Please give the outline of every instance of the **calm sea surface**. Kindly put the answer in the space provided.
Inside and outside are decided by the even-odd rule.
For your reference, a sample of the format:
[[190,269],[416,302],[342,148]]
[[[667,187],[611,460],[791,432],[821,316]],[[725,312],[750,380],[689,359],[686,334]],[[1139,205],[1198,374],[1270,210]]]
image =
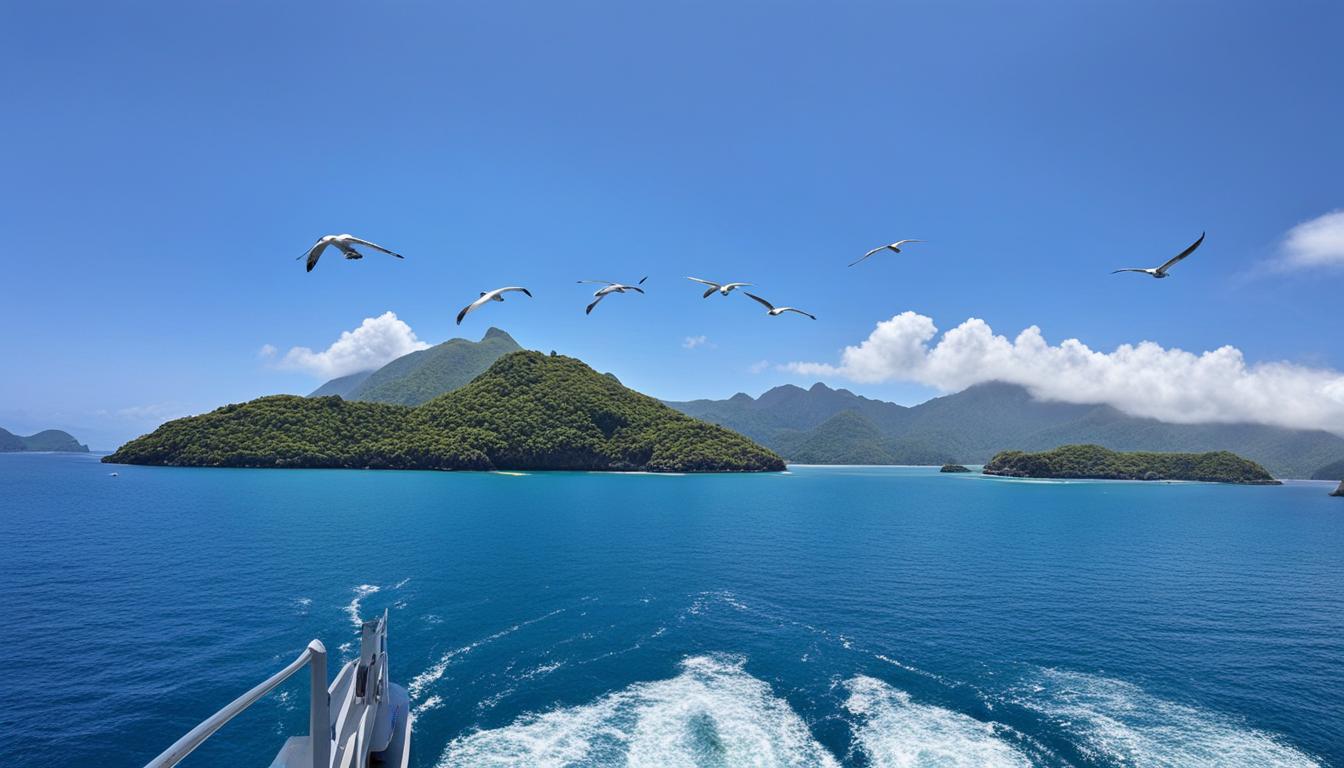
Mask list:
[[[211,712],[290,661],[314,636],[348,659],[359,619],[389,609],[392,678],[409,687],[416,710],[414,765],[853,765],[1344,766],[1344,500],[1327,497],[1324,482],[1275,487],[1003,480],[917,468],[797,468],[783,475],[687,476],[173,469],[101,466],[94,455],[0,455],[0,581],[6,618],[0,749],[6,766],[140,766]],[[306,676],[301,674],[217,734],[184,765],[267,765],[286,735],[306,732]]]

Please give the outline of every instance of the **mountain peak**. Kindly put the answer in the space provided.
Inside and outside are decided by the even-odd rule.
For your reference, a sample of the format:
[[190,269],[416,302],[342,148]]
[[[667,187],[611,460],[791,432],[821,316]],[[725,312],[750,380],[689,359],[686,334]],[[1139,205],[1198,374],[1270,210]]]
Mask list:
[[505,331],[497,327],[491,326],[486,331],[481,340],[482,342],[492,339],[498,339],[505,340],[516,343],[512,336]]

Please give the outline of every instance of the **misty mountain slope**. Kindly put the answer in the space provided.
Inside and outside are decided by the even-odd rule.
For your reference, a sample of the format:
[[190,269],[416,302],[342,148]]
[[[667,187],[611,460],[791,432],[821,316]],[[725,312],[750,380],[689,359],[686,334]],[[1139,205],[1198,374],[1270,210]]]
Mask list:
[[1259,463],[1280,477],[1310,477],[1332,461],[1344,460],[1344,438],[1319,430],[1296,430],[1252,424],[1174,424],[1126,415],[1111,406],[1038,401],[1020,386],[994,382],[979,385],[908,408],[817,384],[807,389],[789,385],[777,387],[754,399],[742,393],[727,400],[668,403],[684,412],[746,434],[791,460],[803,463],[883,463],[892,464],[983,463],[1003,450],[1042,451],[1070,444],[1097,444],[1116,451],[1203,452],[1229,450]]
[[371,372],[351,375],[327,382],[309,396],[338,395],[348,400],[406,405],[418,405],[464,386],[483,373],[498,359],[521,348],[509,334],[491,326],[478,343],[458,338],[402,356]]

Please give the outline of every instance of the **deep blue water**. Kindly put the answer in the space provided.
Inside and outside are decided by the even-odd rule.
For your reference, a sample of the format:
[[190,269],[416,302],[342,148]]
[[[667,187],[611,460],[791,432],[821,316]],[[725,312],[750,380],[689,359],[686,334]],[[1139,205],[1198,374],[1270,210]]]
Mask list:
[[[1344,765],[1344,500],[1328,498],[1323,482],[1270,487],[1092,482],[1049,483],[948,475],[921,468],[797,468],[785,475],[685,476],[171,469],[109,466],[75,455],[0,455],[0,575],[6,619],[6,704],[0,707],[0,751],[7,765],[139,766],[217,708],[286,663],[316,636],[339,658],[359,619],[389,608],[392,677],[410,688],[417,709],[414,764],[893,765]],[[208,741],[185,765],[266,765],[286,734],[306,731],[306,676],[300,675]]]

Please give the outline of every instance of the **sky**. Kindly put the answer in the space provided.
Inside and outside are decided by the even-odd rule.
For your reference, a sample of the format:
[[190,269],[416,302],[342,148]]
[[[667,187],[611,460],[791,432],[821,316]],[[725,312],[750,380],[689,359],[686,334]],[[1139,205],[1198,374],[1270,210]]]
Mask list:
[[[5,329],[0,336],[0,425],[17,432],[64,427],[97,448],[110,448],[168,419],[269,393],[308,393],[331,375],[457,336],[474,339],[498,325],[527,347],[577,356],[634,388],[665,399],[716,398],[817,381],[909,405],[990,377],[1021,382],[1045,398],[1087,397],[1160,418],[1319,425],[1344,433],[1344,98],[1344,5],[1328,2],[1057,2],[301,3],[57,3],[1,3],[0,188]],[[295,259],[321,234],[350,232],[406,255],[345,262],[329,253],[311,274]],[[760,296],[816,314],[771,317],[742,294],[704,299],[686,276],[753,282]],[[612,296],[585,317],[592,289],[576,279],[636,280],[648,274],[647,295]],[[527,285],[535,298],[511,297],[454,324],[454,315],[483,289]],[[1157,266],[1207,231],[1205,244],[1163,281],[1111,269]],[[848,268],[867,249],[905,237],[928,240]]]

